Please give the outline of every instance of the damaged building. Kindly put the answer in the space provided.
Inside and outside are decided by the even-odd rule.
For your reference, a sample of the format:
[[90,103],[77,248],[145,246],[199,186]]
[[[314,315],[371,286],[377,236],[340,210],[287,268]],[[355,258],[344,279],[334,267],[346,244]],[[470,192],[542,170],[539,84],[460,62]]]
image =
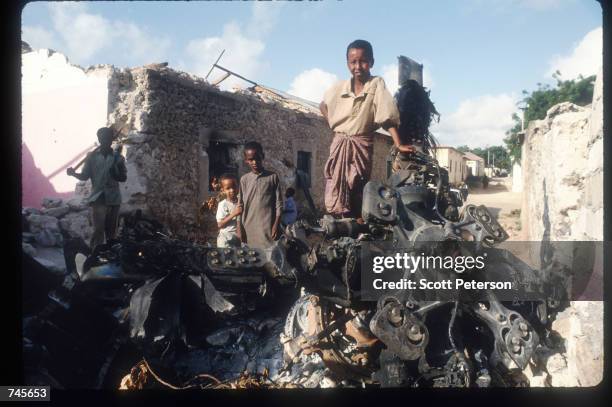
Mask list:
[[[96,128],[110,126],[119,131],[128,170],[128,179],[122,186],[122,212],[139,209],[164,223],[174,234],[204,242],[217,235],[215,216],[209,212],[199,217],[201,204],[209,197],[216,194],[211,185],[212,178],[227,172],[240,176],[248,171],[242,159],[242,145],[251,140],[261,142],[266,154],[265,166],[279,174],[283,188],[296,187],[300,208],[307,212],[312,210],[296,180],[296,169],[308,174],[315,213],[323,208],[323,167],[328,156],[332,133],[315,104],[260,85],[233,92],[222,91],[201,78],[169,68],[166,64],[154,64],[141,67],[120,69],[109,65],[101,65],[83,69],[70,63],[62,54],[44,49],[31,51],[26,48],[22,54],[23,74],[23,129],[22,146],[24,190],[23,207],[39,207],[44,197],[52,196],[70,199],[75,189],[74,179],[65,175],[65,169],[79,161],[94,145]],[[386,179],[390,170],[387,155],[392,142],[387,135],[378,133],[375,137],[373,179]],[[88,194],[88,183],[80,182],[76,187],[76,198],[82,198]],[[92,231],[80,228],[72,232],[86,239]]]

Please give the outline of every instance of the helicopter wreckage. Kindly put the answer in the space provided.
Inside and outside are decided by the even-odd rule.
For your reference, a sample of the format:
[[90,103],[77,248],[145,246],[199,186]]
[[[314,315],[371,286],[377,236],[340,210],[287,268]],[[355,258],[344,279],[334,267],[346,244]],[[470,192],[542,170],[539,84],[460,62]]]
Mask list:
[[[246,246],[222,249],[173,238],[160,223],[137,212],[124,217],[119,238],[89,253],[83,242],[66,241],[64,251],[68,272],[64,277],[48,277],[44,267],[24,253],[24,276],[25,282],[23,336],[27,384],[45,383],[60,388],[121,388],[298,387],[476,387],[529,385],[522,371],[535,360],[536,350],[554,347],[557,340],[549,325],[562,303],[548,299],[528,301],[501,301],[491,290],[478,300],[417,298],[405,290],[390,290],[375,299],[368,299],[363,282],[362,252],[378,242],[411,251],[478,253],[507,239],[508,235],[484,206],[465,205],[460,215],[461,197],[449,188],[445,171],[428,155],[415,155],[418,171],[398,171],[385,182],[371,181],[365,186],[362,220],[323,217],[316,226],[301,220],[287,227],[282,238],[266,250]],[[536,272],[509,255],[497,259],[528,282]]]

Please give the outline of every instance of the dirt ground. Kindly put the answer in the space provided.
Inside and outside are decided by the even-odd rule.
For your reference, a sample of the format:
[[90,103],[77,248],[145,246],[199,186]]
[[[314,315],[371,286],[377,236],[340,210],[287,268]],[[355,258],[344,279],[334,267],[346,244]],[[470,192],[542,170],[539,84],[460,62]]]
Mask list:
[[470,188],[468,198],[466,204],[485,205],[491,213],[498,221],[510,236],[509,240],[521,240],[520,214],[522,194],[519,192],[512,192],[512,177],[491,178],[487,189],[479,188]]

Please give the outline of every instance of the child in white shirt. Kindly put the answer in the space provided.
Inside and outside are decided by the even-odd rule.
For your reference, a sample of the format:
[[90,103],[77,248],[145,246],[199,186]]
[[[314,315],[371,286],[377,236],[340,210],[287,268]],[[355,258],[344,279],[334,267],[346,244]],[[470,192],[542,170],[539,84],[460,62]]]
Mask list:
[[221,190],[227,198],[218,203],[216,218],[219,229],[219,234],[217,240],[217,247],[240,247],[240,241],[237,234],[237,219],[242,212],[242,207],[238,202],[238,182],[236,177],[230,174],[225,174],[220,177]]

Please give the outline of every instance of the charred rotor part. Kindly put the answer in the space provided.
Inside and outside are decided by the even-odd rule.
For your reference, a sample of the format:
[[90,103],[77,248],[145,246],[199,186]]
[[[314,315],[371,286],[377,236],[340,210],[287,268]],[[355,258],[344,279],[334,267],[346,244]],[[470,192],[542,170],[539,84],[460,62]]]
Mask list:
[[483,321],[488,325],[495,338],[495,345],[491,360],[492,364],[502,363],[506,368],[510,369],[513,361],[520,369],[524,369],[528,364],[539,341],[539,336],[526,320],[519,313],[510,310],[505,307],[498,301],[491,297],[488,310],[478,305],[472,305],[471,310]]
[[377,311],[370,321],[370,329],[386,346],[391,351],[403,360],[415,360],[423,355],[429,340],[429,332],[423,323],[407,310],[402,304],[394,302],[390,302],[381,309]]
[[207,252],[207,264],[209,268],[213,270],[241,268],[262,268],[266,260],[266,254],[260,249],[250,248],[246,247],[244,248],[235,248],[213,249]]
[[344,237],[357,238],[361,233],[366,233],[370,230],[367,225],[359,224],[356,220],[351,218],[339,219],[334,218],[329,215],[325,215],[320,222],[321,226],[327,238],[339,238]]
[[366,222],[375,223],[379,223],[385,225],[395,224],[397,220],[397,216],[398,194],[391,188],[386,186],[379,182],[371,182],[367,183],[363,191],[364,197],[362,212],[362,217]]
[[458,224],[452,225],[454,234],[461,237],[467,231],[474,241],[481,241],[490,246],[507,240],[510,237],[499,223],[490,213],[485,206],[469,205],[465,207]]

